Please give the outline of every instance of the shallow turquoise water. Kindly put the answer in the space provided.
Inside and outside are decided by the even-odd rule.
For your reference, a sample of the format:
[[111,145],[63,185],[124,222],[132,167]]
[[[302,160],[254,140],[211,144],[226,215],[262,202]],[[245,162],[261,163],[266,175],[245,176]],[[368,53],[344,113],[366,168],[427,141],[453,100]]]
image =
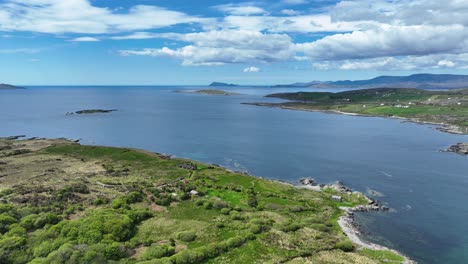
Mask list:
[[[386,195],[378,199],[395,209],[393,213],[360,215],[359,219],[368,232],[365,238],[394,247],[422,263],[468,263],[468,227],[465,223],[468,218],[468,158],[450,153],[438,152],[451,144],[468,140],[468,136],[459,136],[442,133],[425,126],[390,119],[361,117],[265,108],[241,104],[242,102],[275,101],[261,97],[265,94],[288,91],[288,89],[258,88],[236,88],[230,90],[245,94],[240,96],[214,96],[172,92],[179,89],[197,89],[192,87],[34,87],[26,90],[0,91],[0,136],[23,134],[30,136],[81,138],[83,143],[141,148],[222,165],[234,169],[247,171],[255,175],[294,182],[303,177],[312,177],[322,182],[341,181],[359,191],[376,190]],[[110,114],[65,116],[66,112],[94,108],[120,110]]]

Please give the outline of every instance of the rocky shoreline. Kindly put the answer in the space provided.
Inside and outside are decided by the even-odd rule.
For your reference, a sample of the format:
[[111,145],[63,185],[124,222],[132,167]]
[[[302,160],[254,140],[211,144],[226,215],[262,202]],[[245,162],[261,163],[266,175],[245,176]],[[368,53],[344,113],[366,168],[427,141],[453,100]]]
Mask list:
[[287,110],[292,110],[312,112],[318,112],[334,114],[339,114],[353,116],[374,117],[378,117],[395,119],[402,120],[405,122],[410,122],[418,124],[427,125],[433,125],[438,126],[433,129],[446,133],[460,135],[464,135],[468,134],[468,130],[465,131],[461,128],[457,126],[449,124],[426,121],[423,121],[416,118],[409,118],[394,116],[370,115],[354,113],[338,111],[336,110],[307,109],[295,107],[290,106],[279,103],[257,103],[243,103],[241,104],[249,105],[266,107],[286,109]]
[[[299,188],[304,188],[316,191],[320,191],[329,188],[333,189],[340,193],[345,194],[359,193],[368,200],[368,205],[360,205],[353,207],[339,207],[345,214],[339,218],[338,223],[345,234],[352,242],[362,248],[365,248],[373,250],[385,250],[393,252],[403,257],[405,264],[415,264],[417,263],[400,252],[386,247],[369,242],[365,242],[360,238],[361,232],[360,232],[354,216],[354,212],[385,212],[390,210],[390,208],[382,205],[377,201],[359,192],[353,191],[340,182],[329,184],[319,184],[312,178],[303,178],[299,180],[300,185]],[[332,196],[331,199],[336,199],[340,196]]]

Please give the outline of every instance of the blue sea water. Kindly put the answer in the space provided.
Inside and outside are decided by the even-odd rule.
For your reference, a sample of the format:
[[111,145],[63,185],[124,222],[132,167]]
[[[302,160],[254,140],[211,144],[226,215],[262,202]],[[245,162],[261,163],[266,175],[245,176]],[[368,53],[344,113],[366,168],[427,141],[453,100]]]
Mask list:
[[[468,263],[468,157],[439,151],[457,142],[468,142],[468,136],[452,135],[437,131],[428,126],[402,122],[394,119],[350,116],[312,112],[305,112],[262,107],[240,104],[244,102],[281,101],[273,98],[262,98],[265,94],[295,90],[286,88],[238,87],[228,89],[243,94],[238,96],[220,96],[173,92],[177,90],[194,90],[198,87],[30,87],[25,90],[0,91],[0,136],[24,134],[31,137],[61,137],[82,139],[82,143],[140,148],[222,165],[231,169],[247,171],[254,175],[294,182],[303,177],[312,177],[323,183],[341,181],[358,191],[375,190],[385,195],[377,199],[395,210],[389,213],[373,213],[359,214],[358,219],[366,231],[365,239],[384,244],[400,251],[421,263]],[[119,110],[110,114],[80,115],[66,116],[67,112],[94,108]]]

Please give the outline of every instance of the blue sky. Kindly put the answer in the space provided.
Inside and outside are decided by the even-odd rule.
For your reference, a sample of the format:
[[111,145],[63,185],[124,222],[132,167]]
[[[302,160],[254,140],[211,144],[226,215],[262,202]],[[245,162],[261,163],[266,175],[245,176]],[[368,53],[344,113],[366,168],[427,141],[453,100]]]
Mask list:
[[325,80],[364,79],[382,75],[404,75],[421,72],[466,74],[468,67],[468,1],[452,0],[443,1],[429,0],[358,0],[342,1],[320,0],[236,1],[119,0],[0,0],[0,82],[27,85],[61,85],[112,84],[165,85],[197,85],[218,81],[245,84],[274,84]]

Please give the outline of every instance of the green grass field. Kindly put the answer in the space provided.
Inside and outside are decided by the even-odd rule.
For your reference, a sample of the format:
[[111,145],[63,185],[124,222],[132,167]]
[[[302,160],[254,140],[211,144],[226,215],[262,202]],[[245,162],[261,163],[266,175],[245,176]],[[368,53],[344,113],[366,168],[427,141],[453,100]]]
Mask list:
[[[0,196],[5,203],[0,204],[0,263],[246,263],[388,263],[401,263],[404,259],[390,252],[378,252],[358,249],[350,243],[339,227],[336,221],[342,213],[338,206],[350,206],[367,203],[363,196],[341,194],[345,200],[340,204],[331,200],[332,190],[317,192],[300,189],[285,184],[227,171],[219,167],[181,159],[171,159],[158,154],[129,149],[88,146],[53,140],[11,141],[0,140],[0,155],[3,163],[1,171],[3,175]],[[18,149],[31,149],[19,155]],[[190,195],[191,190],[196,190],[199,195]]]
[[375,89],[367,89],[334,93],[326,92],[305,92],[274,94],[266,96],[285,99],[294,101],[290,102],[275,104],[258,104],[269,106],[279,106],[291,109],[306,110],[329,111],[337,111],[356,114],[373,116],[394,117],[408,118],[416,121],[429,122],[455,126],[457,132],[466,134],[468,131],[468,89],[443,91],[430,91],[415,89],[381,88]]

